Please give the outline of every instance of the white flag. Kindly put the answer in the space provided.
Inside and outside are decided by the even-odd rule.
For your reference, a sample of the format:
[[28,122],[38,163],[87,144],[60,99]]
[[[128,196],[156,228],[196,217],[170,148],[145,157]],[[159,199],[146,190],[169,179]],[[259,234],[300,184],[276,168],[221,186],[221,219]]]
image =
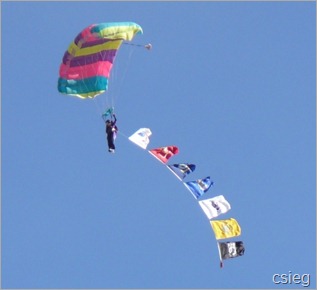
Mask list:
[[151,136],[152,132],[147,128],[141,128],[134,133],[134,134],[129,137],[130,142],[131,141],[137,145],[144,149],[146,149],[146,148],[150,141],[149,138]]
[[227,200],[225,199],[223,195],[222,195],[211,198],[199,201],[199,203],[202,209],[208,218],[209,219],[211,219],[227,212],[231,209],[231,207]]

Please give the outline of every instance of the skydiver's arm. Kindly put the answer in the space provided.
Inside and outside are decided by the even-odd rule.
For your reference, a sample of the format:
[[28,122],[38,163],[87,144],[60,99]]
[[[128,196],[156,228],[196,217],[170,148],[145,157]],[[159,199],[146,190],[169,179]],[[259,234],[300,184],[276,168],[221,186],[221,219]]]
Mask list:
[[114,115],[116,114],[113,114],[114,122],[113,120],[113,125],[115,125],[117,120],[116,116]]

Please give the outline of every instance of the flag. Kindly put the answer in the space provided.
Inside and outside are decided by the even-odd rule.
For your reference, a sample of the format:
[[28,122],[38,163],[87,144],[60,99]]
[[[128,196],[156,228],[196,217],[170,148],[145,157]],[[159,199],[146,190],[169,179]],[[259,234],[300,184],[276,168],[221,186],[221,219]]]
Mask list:
[[233,242],[218,242],[219,253],[220,255],[221,260],[238,257],[244,255],[245,249],[242,241],[235,241]]
[[239,236],[241,233],[241,229],[238,223],[235,219],[231,218],[230,219],[222,220],[210,221],[210,223],[212,227],[215,234],[216,240],[221,239],[230,238],[235,236]]
[[227,200],[226,200],[222,194],[218,196],[212,198],[199,201],[199,204],[204,212],[208,218],[209,219],[211,219],[227,212],[231,209],[231,207]]
[[180,164],[167,165],[168,169],[170,169],[173,174],[175,174],[175,176],[181,180],[182,180],[190,173],[194,171],[196,167],[194,164],[182,163]]
[[184,184],[194,196],[197,199],[201,196],[206,192],[207,192],[209,188],[213,185],[213,180],[212,182],[209,176],[207,178],[201,179],[195,180],[197,181],[184,182]]
[[150,137],[152,133],[150,129],[148,128],[141,128],[138,130],[133,134],[129,137],[129,140],[144,149],[146,149],[150,141],[149,138]]
[[102,118],[103,118],[105,122],[108,116],[112,116],[113,112],[114,112],[114,108],[108,108],[108,110],[107,108],[103,114],[102,113]]
[[172,156],[176,155],[179,151],[179,149],[175,146],[166,146],[164,147],[157,148],[155,149],[149,150],[149,153],[165,164]]

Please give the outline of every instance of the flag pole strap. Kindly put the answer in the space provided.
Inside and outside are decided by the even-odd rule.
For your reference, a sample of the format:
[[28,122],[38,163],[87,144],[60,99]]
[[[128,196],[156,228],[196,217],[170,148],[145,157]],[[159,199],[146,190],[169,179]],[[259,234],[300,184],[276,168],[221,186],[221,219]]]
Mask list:
[[217,241],[218,252],[219,254],[220,264],[220,268],[223,268],[223,262],[221,254],[220,245],[219,247],[219,242]]
[[182,182],[184,185],[188,190],[189,192],[190,190],[190,192],[196,200],[200,197],[196,197],[192,190],[190,188],[186,183],[182,181]]
[[147,150],[149,153],[150,154],[163,164],[165,165],[165,163],[159,158],[149,150]]
[[168,166],[170,165],[165,164],[168,169],[181,181],[183,180]]

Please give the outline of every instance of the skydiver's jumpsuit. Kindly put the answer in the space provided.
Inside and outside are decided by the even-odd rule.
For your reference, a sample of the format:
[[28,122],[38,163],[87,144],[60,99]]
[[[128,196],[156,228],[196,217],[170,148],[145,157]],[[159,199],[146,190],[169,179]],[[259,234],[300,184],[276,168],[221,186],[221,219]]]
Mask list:
[[115,116],[114,117],[114,121],[109,121],[111,122],[106,124],[106,128],[107,140],[109,149],[115,149],[114,141],[116,134],[117,130],[117,126],[115,125],[117,120]]

